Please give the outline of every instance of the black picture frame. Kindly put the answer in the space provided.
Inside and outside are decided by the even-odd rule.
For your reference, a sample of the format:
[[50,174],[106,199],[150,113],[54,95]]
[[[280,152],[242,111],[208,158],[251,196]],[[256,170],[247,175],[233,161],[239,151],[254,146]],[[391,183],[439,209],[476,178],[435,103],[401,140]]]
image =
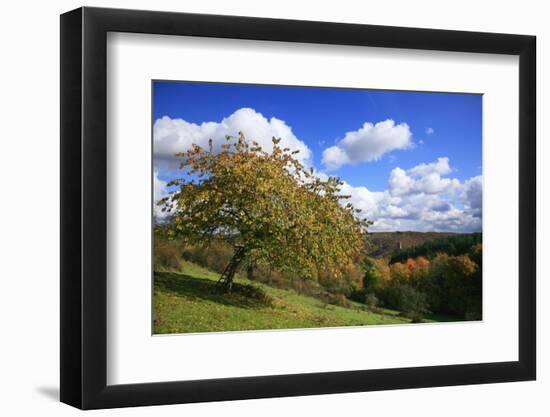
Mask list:
[[[96,8],[85,7],[61,15],[61,310],[61,401],[82,409],[89,409],[337,393],[534,380],[536,376],[536,67],[536,38],[532,36],[273,19]],[[107,207],[107,180],[106,41],[108,32],[120,32],[276,41],[517,55],[519,59],[519,294],[519,361],[505,362],[265,376],[107,386],[107,287],[106,283]]]

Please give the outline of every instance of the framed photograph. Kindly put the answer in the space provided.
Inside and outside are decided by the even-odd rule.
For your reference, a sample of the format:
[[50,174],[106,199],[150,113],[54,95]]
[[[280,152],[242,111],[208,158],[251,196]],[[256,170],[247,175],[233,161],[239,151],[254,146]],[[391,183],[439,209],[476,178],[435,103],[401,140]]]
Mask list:
[[61,15],[61,401],[82,409],[166,404],[532,380],[536,377],[536,254],[535,37],[530,36],[226,16],[92,8],[83,8]]

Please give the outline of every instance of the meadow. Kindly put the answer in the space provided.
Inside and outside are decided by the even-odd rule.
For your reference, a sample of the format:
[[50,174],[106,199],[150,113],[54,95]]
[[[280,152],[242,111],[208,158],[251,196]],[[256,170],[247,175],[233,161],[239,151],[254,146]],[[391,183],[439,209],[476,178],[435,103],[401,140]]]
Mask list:
[[481,234],[445,234],[400,232],[391,234],[372,235],[364,249],[367,254],[385,252],[377,257],[368,256],[359,264],[351,265],[339,280],[321,274],[315,279],[305,279],[300,276],[249,262],[240,266],[236,272],[232,291],[228,293],[216,286],[232,255],[232,248],[224,242],[214,241],[207,246],[191,245],[179,240],[155,239],[154,263],[153,334],[187,333],[379,325],[477,320],[481,319]]
[[[282,289],[248,279],[240,274],[236,277],[234,289],[231,294],[221,293],[215,290],[215,285],[219,278],[219,274],[191,262],[183,261],[177,269],[165,269],[154,273],[154,314],[153,321],[155,334],[208,332],[331,327],[411,323],[411,319],[401,315],[399,311],[378,307],[370,308],[363,303],[345,300],[343,305],[335,305],[318,298],[301,294],[292,289]],[[427,316],[425,322],[458,320],[458,318],[450,316]]]

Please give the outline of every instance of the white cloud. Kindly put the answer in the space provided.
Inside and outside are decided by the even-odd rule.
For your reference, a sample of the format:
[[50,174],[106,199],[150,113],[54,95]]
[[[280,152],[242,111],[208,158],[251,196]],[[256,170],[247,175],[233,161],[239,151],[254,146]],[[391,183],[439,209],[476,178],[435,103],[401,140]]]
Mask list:
[[425,129],[425,133],[428,135],[432,135],[436,132],[435,131],[433,128],[429,127]]
[[393,218],[403,218],[408,216],[409,215],[408,211],[407,211],[401,207],[400,207],[393,205],[388,205],[386,208],[386,212],[388,217]]
[[452,190],[460,185],[460,182],[456,179],[443,178],[437,173],[431,173],[421,178],[421,179],[416,182],[417,191],[422,192],[428,194],[438,194],[444,192],[452,191]]
[[348,201],[352,203],[355,208],[361,210],[361,216],[368,218],[377,215],[380,207],[386,204],[388,196],[386,192],[372,192],[363,186],[359,187],[354,187],[345,182],[340,190],[343,195],[348,195],[351,197]]
[[466,209],[475,217],[481,217],[482,211],[482,176],[477,176],[467,180],[464,184],[464,191],[463,198]]
[[442,178],[442,175],[452,172],[448,158],[442,157],[431,163],[422,163],[406,171],[398,167],[391,171],[388,184],[390,193],[395,196],[401,196],[413,193],[438,194],[451,191],[459,186],[460,182],[456,179]]
[[397,167],[392,170],[390,174],[389,183],[389,189],[391,194],[395,196],[405,195],[411,193],[415,186],[415,181],[401,168]]
[[168,194],[167,189],[167,182],[160,179],[158,175],[158,171],[154,171],[153,176],[153,214],[156,219],[161,219],[165,218],[168,214],[167,212],[163,212],[157,202],[162,198]]
[[338,169],[340,166],[351,163],[346,151],[341,148],[337,146],[333,146],[328,148],[323,151],[323,157],[322,161],[329,171]]
[[158,175],[158,171],[154,171],[153,182],[153,190],[154,188],[153,198],[155,202],[159,200],[166,195],[166,190],[167,182],[160,179],[159,179]]
[[393,120],[389,119],[375,124],[366,122],[360,129],[346,133],[343,139],[339,141],[336,145],[328,148],[323,153],[323,163],[327,170],[335,170],[346,164],[356,164],[362,162],[367,162],[379,159],[386,153],[395,150],[409,149],[412,145],[412,134],[407,123],[396,124]]
[[389,204],[387,198],[382,199],[378,205],[371,210],[370,214],[361,215],[374,222],[369,231],[442,231],[469,232],[481,230],[481,218],[465,208],[456,207],[452,201],[448,201],[444,195],[430,195],[421,193],[404,196],[398,204]]
[[[357,208],[362,210],[360,216],[374,221],[371,231],[415,230],[420,231],[455,231],[460,232],[481,230],[481,211],[482,177],[475,177],[463,182],[448,176],[452,171],[448,157],[442,157],[433,162],[420,164],[407,170],[397,167],[390,172],[387,189],[383,191],[372,191],[363,186],[356,187],[344,182],[341,193],[352,196],[349,201]],[[178,165],[173,155],[177,152],[185,151],[194,143],[204,147],[208,147],[208,140],[212,138],[215,149],[220,149],[227,135],[236,136],[241,130],[249,141],[255,140],[267,151],[272,149],[271,137],[281,137],[281,146],[300,151],[297,157],[308,166],[312,155],[307,145],[296,137],[289,126],[283,121],[273,117],[268,119],[251,108],[242,108],[220,121],[197,124],[180,119],[160,118],[154,123],[154,201],[168,194],[167,182],[159,178],[159,171],[165,175]],[[327,169],[335,169],[346,164],[354,164],[378,159],[385,153],[395,149],[405,149],[412,146],[412,136],[407,124],[396,125],[391,119],[375,124],[366,123],[360,130],[347,133],[343,139],[323,152],[323,162]],[[155,206],[153,215],[160,221],[168,215]],[[326,178],[328,174],[316,172],[319,177]]]
[[256,141],[268,152],[272,150],[272,137],[281,138],[280,147],[301,151],[295,156],[305,164],[311,157],[311,152],[307,145],[296,137],[289,126],[282,120],[273,117],[268,119],[258,112],[250,108],[241,108],[219,122],[205,122],[201,124],[192,123],[182,119],[175,119],[165,116],[156,120],[153,129],[154,151],[154,159],[155,167],[162,166],[172,168],[177,167],[177,161],[173,154],[180,152],[184,152],[194,144],[207,148],[209,139],[212,139],[215,150],[219,150],[227,135],[236,137],[241,130],[248,141]]
[[481,177],[474,177],[463,182],[455,178],[442,178],[443,173],[452,173],[448,158],[441,158],[429,164],[420,164],[408,170],[397,168],[391,171],[388,182],[389,186],[387,190],[378,192],[371,191],[364,187],[354,187],[347,183],[342,186],[342,193],[351,196],[349,201],[357,208],[363,210],[359,215],[375,223],[369,229],[373,231],[393,231],[397,230],[470,232],[481,230]]
[[450,173],[451,169],[449,163],[449,159],[446,157],[440,157],[434,162],[426,164],[424,163],[418,165],[408,170],[408,173],[413,176],[424,176],[433,173],[437,173],[443,175]]
[[378,231],[399,231],[399,230],[403,231],[403,228],[401,226],[401,220],[397,219],[377,219],[369,229],[369,231],[375,232]]

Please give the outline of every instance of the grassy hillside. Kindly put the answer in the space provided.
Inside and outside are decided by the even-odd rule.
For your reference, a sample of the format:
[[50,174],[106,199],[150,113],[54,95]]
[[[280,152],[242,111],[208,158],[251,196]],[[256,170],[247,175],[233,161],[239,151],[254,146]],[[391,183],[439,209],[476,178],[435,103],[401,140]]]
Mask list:
[[385,310],[369,311],[364,305],[352,303],[347,308],[325,303],[319,299],[298,294],[291,290],[283,290],[248,280],[240,276],[236,278],[237,287],[231,295],[215,292],[214,287],[219,275],[204,268],[188,262],[183,262],[181,272],[156,272],[154,279],[154,334],[243,330],[277,329],[388,324],[410,323],[409,319],[399,316],[397,311]]
[[390,257],[394,251],[398,250],[401,244],[401,248],[408,248],[420,245],[427,241],[455,235],[454,233],[434,232],[414,232],[408,231],[406,232],[377,232],[369,233],[369,238],[370,242],[367,247],[367,252],[369,256],[376,257]]

